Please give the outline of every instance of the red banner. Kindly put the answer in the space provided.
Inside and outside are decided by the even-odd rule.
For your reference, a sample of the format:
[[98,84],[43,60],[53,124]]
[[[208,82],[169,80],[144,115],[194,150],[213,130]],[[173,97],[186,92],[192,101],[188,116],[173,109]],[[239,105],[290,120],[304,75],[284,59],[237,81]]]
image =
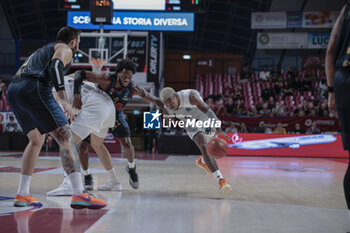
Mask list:
[[275,129],[278,123],[282,123],[282,127],[288,131],[294,129],[296,123],[299,123],[301,128],[306,131],[310,128],[313,122],[316,122],[317,127],[323,132],[329,131],[336,132],[340,132],[340,127],[338,119],[334,118],[326,117],[299,117],[295,118],[283,117],[239,117],[225,116],[220,118],[223,122],[223,128],[228,127],[232,122],[236,122],[238,127],[240,122],[244,122],[247,128],[252,128],[261,127],[266,122],[267,126],[273,130]]
[[348,152],[343,150],[342,143],[340,135],[318,134],[312,135],[290,134],[261,134],[239,133],[237,134],[229,133],[232,140],[229,144],[229,150],[228,155],[237,156],[272,156],[311,157],[323,157],[346,158],[348,157]]

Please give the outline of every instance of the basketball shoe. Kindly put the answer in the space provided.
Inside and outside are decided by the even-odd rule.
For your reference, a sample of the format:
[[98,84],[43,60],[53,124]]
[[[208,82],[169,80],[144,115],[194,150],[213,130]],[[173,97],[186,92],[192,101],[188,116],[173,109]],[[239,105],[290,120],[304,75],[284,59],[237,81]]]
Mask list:
[[139,188],[138,175],[136,172],[136,164],[134,168],[129,168],[128,164],[127,166],[126,164],[126,171],[128,172],[129,176],[129,182],[131,186],[133,189],[137,189]]
[[29,194],[25,196],[17,195],[15,195],[14,200],[14,206],[19,207],[31,206],[35,206],[39,205],[39,202],[34,198],[30,195]]
[[221,178],[220,180],[219,178],[218,184],[219,182],[219,186],[221,193],[226,194],[232,190],[232,189],[231,185],[228,184],[225,178]]
[[204,169],[205,171],[211,174],[212,173],[206,164],[202,162],[202,156],[200,156],[196,161],[196,165],[200,168]]
[[116,181],[108,181],[106,184],[98,186],[98,190],[103,191],[121,191],[122,189],[122,187],[119,181],[118,180]]
[[99,209],[103,208],[108,205],[107,204],[106,202],[93,196],[93,195],[88,193],[84,193],[80,195],[72,195],[71,207],[74,209],[81,209],[85,208],[92,209]]
[[69,178],[66,176],[64,176],[64,179],[61,185],[57,188],[48,192],[47,191],[47,196],[70,196],[74,193],[73,192]]

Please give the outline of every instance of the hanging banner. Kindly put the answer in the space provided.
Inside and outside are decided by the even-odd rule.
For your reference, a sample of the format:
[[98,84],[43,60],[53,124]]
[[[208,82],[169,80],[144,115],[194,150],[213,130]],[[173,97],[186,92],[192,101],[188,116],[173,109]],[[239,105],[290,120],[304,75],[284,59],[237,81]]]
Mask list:
[[309,11],[305,12],[295,11],[288,12],[252,12],[251,17],[251,29],[274,29],[297,28],[332,28],[339,14],[339,11]]
[[317,33],[311,32],[313,33],[308,33],[308,48],[312,49],[327,48],[328,43],[330,38],[330,34],[329,32],[325,32]]
[[307,47],[308,40],[308,36],[307,33],[258,33],[257,36],[257,48],[260,49],[303,49]]
[[[280,157],[284,156],[301,157],[319,157],[348,158],[348,152],[343,150],[341,135],[332,135],[318,134],[312,135],[290,134],[268,134],[234,133],[229,133],[231,140],[229,144],[229,150],[228,155],[247,156],[276,156]],[[291,169],[289,167],[285,169]]]
[[303,12],[303,23],[302,27],[305,28],[329,28],[333,27],[337,17],[337,13],[333,11],[310,11],[306,12]]
[[257,48],[260,49],[326,49],[330,38],[330,32],[308,32],[310,33],[304,32],[292,32],[294,33],[282,32],[274,33],[257,33]]
[[251,28],[255,29],[272,28],[286,28],[286,12],[253,12],[251,15]]
[[148,47],[149,49],[147,62],[148,60],[147,73],[147,82],[152,82],[156,84],[160,83],[159,82],[160,58],[160,51],[161,37],[161,33],[159,32],[149,32],[148,43]]
[[253,128],[260,127],[264,124],[267,124],[268,128],[275,129],[278,123],[282,123],[282,127],[288,131],[293,129],[296,123],[299,123],[301,128],[306,131],[310,128],[313,122],[317,123],[317,127],[323,132],[329,131],[336,132],[340,132],[340,127],[338,119],[334,118],[326,117],[242,117],[224,116],[219,118],[224,122],[222,127],[228,127],[231,122],[244,122],[247,128]]
[[[113,12],[112,25],[103,25],[104,30],[134,30],[138,31],[142,30],[153,31],[194,31],[194,19],[195,15],[194,13],[166,12]],[[67,16],[67,26],[73,27],[77,29],[81,29],[98,30],[100,27],[100,25],[95,25],[91,23],[90,12],[86,11],[68,11]]]
[[302,12],[296,11],[292,11],[294,12],[287,12],[287,20],[286,27],[289,28],[301,28],[302,26]]

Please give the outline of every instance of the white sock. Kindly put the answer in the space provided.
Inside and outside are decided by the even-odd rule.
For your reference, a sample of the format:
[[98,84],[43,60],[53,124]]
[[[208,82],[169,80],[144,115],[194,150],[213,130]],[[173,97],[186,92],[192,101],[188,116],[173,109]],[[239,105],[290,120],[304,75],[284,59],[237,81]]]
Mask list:
[[203,155],[201,158],[201,161],[204,165],[205,163],[205,161]]
[[69,175],[69,179],[71,183],[73,191],[73,194],[79,195],[83,193],[83,186],[81,177],[81,173],[79,172],[74,172]]
[[128,162],[129,169],[130,168],[134,168],[135,166],[135,161],[131,162],[132,163]]
[[29,189],[31,178],[31,176],[20,174],[20,181],[17,193],[18,195],[25,196],[29,194]]
[[90,175],[91,173],[89,167],[87,170],[83,170],[83,173],[86,177],[86,175]]
[[350,223],[350,210],[349,209],[347,210],[349,221]]
[[117,178],[116,173],[114,168],[111,169],[107,171],[108,173],[108,181],[117,181]]
[[217,180],[218,181],[220,181],[218,180],[223,178],[223,177],[220,171],[218,170],[212,173],[213,175]]

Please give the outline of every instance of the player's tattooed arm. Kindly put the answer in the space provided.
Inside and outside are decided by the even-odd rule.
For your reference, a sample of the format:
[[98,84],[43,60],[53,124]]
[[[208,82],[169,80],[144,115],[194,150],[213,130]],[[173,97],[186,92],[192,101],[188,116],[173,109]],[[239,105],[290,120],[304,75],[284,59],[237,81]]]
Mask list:
[[143,98],[147,101],[151,103],[156,105],[162,110],[164,107],[163,103],[160,100],[160,99],[153,95],[149,92],[147,92],[144,88],[140,87],[137,85],[135,85],[133,90],[135,95],[137,95]]

